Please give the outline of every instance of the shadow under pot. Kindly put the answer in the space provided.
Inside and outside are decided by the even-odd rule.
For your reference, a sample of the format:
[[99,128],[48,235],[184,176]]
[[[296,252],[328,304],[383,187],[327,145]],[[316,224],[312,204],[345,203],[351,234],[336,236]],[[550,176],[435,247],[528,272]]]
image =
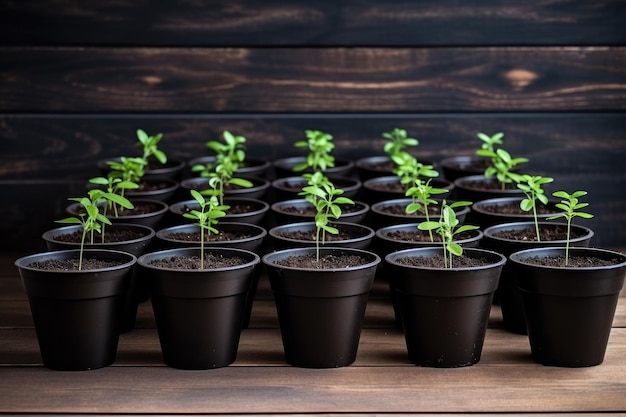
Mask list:
[[204,269],[199,266],[200,248],[177,248],[143,254],[138,260],[138,264],[148,278],[155,320],[164,361],[170,367],[182,369],[211,369],[227,366],[236,360],[247,295],[256,266],[260,260],[258,255],[248,251],[231,248],[204,248]]
[[[278,159],[273,162],[274,171],[277,178],[296,176],[311,171],[294,171],[294,167],[299,164],[306,162],[307,156],[297,156],[295,157],[290,157]],[[324,175],[329,177],[338,176],[348,177],[351,175],[354,168],[354,162],[347,160],[335,158],[334,165],[333,167],[328,167],[323,171]]]
[[372,288],[375,271],[380,259],[376,254],[362,250],[347,248],[320,248],[320,259],[316,261],[315,248],[296,248],[275,251],[264,256],[263,261],[266,266],[276,306],[286,362],[294,366],[308,368],[330,368],[347,366],[355,362],[369,292]]
[[573,247],[569,249],[569,266],[564,266],[565,248],[537,248],[520,251],[510,255],[510,262],[515,264],[521,271],[519,285],[522,292],[527,319],[529,340],[532,356],[535,361],[544,365],[566,367],[579,367],[596,366],[603,362],[617,305],[626,272],[626,256],[622,253],[596,248]]
[[[271,185],[275,195],[276,201],[280,201],[301,198],[299,194],[303,188],[307,186],[308,182],[306,178],[302,176],[291,176],[278,178],[272,181]],[[343,190],[343,196],[353,199],[357,197],[362,185],[360,181],[350,178],[344,177],[330,176],[329,178],[337,189]]]
[[[519,197],[506,197],[489,199],[475,202],[471,207],[471,216],[474,222],[482,229],[498,224],[517,222],[535,221],[532,211],[524,211],[520,208],[520,204],[524,197]],[[553,200],[549,200],[547,205],[537,201],[537,215],[538,221],[544,222],[549,221],[547,218],[563,211],[556,207],[557,201]]]
[[518,188],[515,183],[508,183],[503,185],[494,177],[487,178],[483,174],[457,178],[453,183],[456,194],[456,199],[460,200],[476,202],[487,199],[509,197],[523,197],[523,191]]
[[79,250],[74,249],[41,253],[23,257],[15,261],[26,293],[28,297],[39,346],[44,366],[55,370],[72,371],[95,369],[107,366],[113,363],[116,357],[125,298],[136,257],[130,253],[100,249],[84,249],[84,261],[87,265],[92,260],[97,263],[93,268],[85,266],[80,270],[70,266],[71,270],[47,267],[48,262],[64,264],[78,264]]
[[[163,220],[169,208],[168,204],[162,201],[146,199],[130,199],[134,206],[134,209],[124,209],[117,212],[111,209],[107,209],[106,215],[112,223],[128,224],[126,223],[139,224],[157,230],[161,221]],[[84,208],[80,203],[76,202],[71,204],[66,208],[66,212],[71,215],[77,216],[84,212]]]
[[[555,222],[539,222],[540,240],[536,239],[535,222],[515,222],[496,225],[486,228],[483,232],[482,247],[502,254],[508,257],[513,253],[525,249],[555,246],[565,246],[567,237],[567,224]],[[522,272],[515,263],[508,262],[503,268],[497,293],[501,308],[504,326],[508,331],[519,334],[527,334],[526,323],[524,308],[518,282]],[[588,247],[594,234],[591,229],[577,225],[571,225],[570,246]]]
[[[246,179],[253,183],[252,187],[242,187],[235,185],[227,185],[224,189],[224,197],[238,197],[262,200],[271,184],[267,179],[250,177]],[[191,189],[201,192],[212,188],[209,184],[209,178],[201,177],[196,177],[183,180],[180,185],[181,190],[187,198],[190,194]]]
[[[269,161],[260,159],[246,157],[242,166],[235,171],[237,176],[248,177],[266,178],[271,167],[271,163]],[[187,163],[190,169],[197,165],[209,166],[209,168],[213,167],[216,163],[216,156],[203,156],[192,159]],[[192,176],[198,174],[195,172],[191,171]]]
[[[244,223],[258,225],[262,224],[270,208],[269,204],[263,201],[257,199],[233,197],[224,197],[224,204],[230,206],[225,215],[220,221]],[[170,205],[169,208],[170,219],[169,223],[173,225],[193,222],[193,220],[185,218],[183,214],[192,210],[200,210],[200,204],[195,200],[185,200]]]
[[[293,223],[281,225],[272,228],[268,231],[275,249],[281,249],[303,247],[316,247],[316,225],[314,221],[308,222]],[[340,232],[336,235],[325,233],[323,241],[320,241],[320,246],[327,247],[342,247],[366,250],[370,245],[375,234],[374,230],[366,226],[360,224],[344,222],[330,222],[330,226],[337,228]]]
[[[394,175],[374,178],[365,181],[362,186],[363,190],[363,198],[365,202],[372,205],[377,202],[401,198],[405,197],[408,187],[400,182],[400,177]],[[448,194],[441,194],[453,199],[453,192],[455,188],[454,184],[444,179],[435,178],[430,180],[430,185],[435,188],[445,189],[448,190]]]
[[393,289],[398,293],[398,306],[402,322],[409,359],[416,365],[430,367],[458,367],[474,365],[480,360],[494,293],[497,287],[500,272],[507,258],[495,252],[474,248],[465,248],[463,254],[463,259],[454,257],[453,268],[444,268],[443,248],[409,248],[385,256],[385,270],[388,270]]
[[[275,220],[277,224],[281,224],[294,223],[308,221],[313,221],[317,211],[312,203],[304,199],[292,199],[277,202],[271,205],[271,210],[274,215]],[[338,220],[339,221],[353,223],[360,223],[364,221],[369,211],[369,205],[356,200],[354,205],[346,204],[341,207],[342,212]]]
[[[85,248],[115,250],[129,253],[137,257],[144,253],[149,247],[155,236],[155,231],[147,226],[128,223],[107,225],[104,229],[105,233],[104,241],[99,233],[94,234],[93,244],[88,237],[85,243]],[[124,333],[134,329],[136,320],[138,305],[149,297],[146,284],[135,268],[132,272],[125,298],[122,325],[120,331]],[[82,237],[82,225],[70,225],[49,230],[43,233],[42,238],[46,243],[48,250],[80,249]]]
[[[406,207],[414,201],[410,198],[399,198],[397,199],[385,200],[372,204],[370,208],[370,217],[373,225],[376,229],[397,224],[402,224],[426,221],[426,216],[423,209],[411,214],[406,213]],[[470,211],[469,206],[460,206],[453,209],[460,226],[464,223],[467,215]],[[439,200],[436,204],[428,204],[429,220],[437,220],[441,213],[441,203]],[[450,199],[447,203],[453,203]]]

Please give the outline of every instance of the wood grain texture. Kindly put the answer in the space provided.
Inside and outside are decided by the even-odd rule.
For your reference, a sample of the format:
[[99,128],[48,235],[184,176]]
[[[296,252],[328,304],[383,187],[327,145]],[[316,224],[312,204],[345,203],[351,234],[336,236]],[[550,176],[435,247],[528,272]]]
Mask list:
[[590,45],[625,43],[626,35],[622,29],[625,4],[618,0],[563,0],[555,1],[531,0],[523,2],[496,0],[478,4],[468,4],[454,0],[426,1],[391,0],[382,3],[372,0],[332,2],[318,0],[296,1],[274,0],[260,2],[251,0],[223,0],[207,2],[177,0],[160,3],[141,1],[100,2],[92,0],[77,2],[65,0],[0,1],[0,44],[118,45],[406,45],[546,45]]
[[108,112],[119,113],[156,112],[201,113],[224,112],[246,113],[293,112],[394,112],[587,111],[626,110],[626,47],[513,48],[163,48],[1,47],[0,52],[0,112]]

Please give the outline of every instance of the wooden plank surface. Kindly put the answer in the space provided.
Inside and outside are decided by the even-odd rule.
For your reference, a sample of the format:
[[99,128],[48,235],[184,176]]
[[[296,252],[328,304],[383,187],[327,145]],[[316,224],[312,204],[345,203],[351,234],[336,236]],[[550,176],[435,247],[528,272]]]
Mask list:
[[626,36],[622,28],[625,5],[620,0],[562,0],[557,2],[497,0],[482,4],[468,4],[452,0],[426,1],[391,0],[383,3],[371,0],[332,2],[316,0],[268,1],[239,0],[200,2],[178,0],[161,3],[142,1],[99,2],[94,0],[70,1],[0,1],[0,43],[10,44],[117,45],[423,45],[504,45],[568,44],[583,45],[624,43]]
[[377,112],[594,111],[626,109],[626,47],[463,48],[208,48],[0,47],[0,112],[230,112]]

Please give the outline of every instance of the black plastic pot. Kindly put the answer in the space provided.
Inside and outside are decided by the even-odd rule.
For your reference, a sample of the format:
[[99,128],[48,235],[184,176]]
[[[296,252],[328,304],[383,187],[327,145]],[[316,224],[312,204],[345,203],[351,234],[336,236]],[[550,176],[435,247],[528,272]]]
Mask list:
[[163,269],[149,265],[152,260],[175,256],[199,256],[200,248],[181,248],[154,252],[142,255],[138,260],[138,264],[149,281],[154,314],[164,361],[168,366],[183,369],[209,369],[227,366],[236,360],[247,295],[256,266],[260,261],[259,256],[251,252],[233,248],[205,248],[205,252],[217,253],[227,257],[239,257],[245,261],[240,265],[226,268],[206,269]]
[[[393,171],[396,167],[396,164],[392,162],[390,157],[386,155],[379,155],[375,156],[370,156],[359,159],[354,163],[361,181],[365,181],[372,178],[395,175]],[[419,162],[425,165],[436,165],[431,161],[418,159]]]
[[[406,214],[405,210],[408,205],[412,202],[412,198],[399,198],[395,199],[385,200],[374,203],[370,206],[370,217],[373,227],[377,229],[393,225],[426,221],[425,215],[416,213],[412,214]],[[469,206],[462,206],[453,209],[460,225],[464,223],[467,215],[470,211]],[[434,215],[430,214],[430,220],[436,220],[439,215],[438,213]],[[447,200],[450,204],[453,200]],[[388,210],[393,207],[396,210]],[[438,202],[439,208],[441,203]]]
[[53,251],[26,256],[14,261],[20,274],[25,291],[28,297],[44,366],[55,370],[72,371],[94,369],[108,366],[115,361],[122,319],[125,296],[136,259],[134,255],[125,252],[97,249],[85,249],[84,254],[85,258],[96,258],[121,262],[116,266],[102,269],[75,271],[51,271],[39,269],[31,264],[51,259],[78,259],[79,250]]
[[476,155],[463,155],[459,156],[454,156],[446,158],[440,161],[440,164],[444,178],[450,181],[454,181],[459,178],[468,176],[483,175],[490,163],[490,159]]
[[[277,202],[271,205],[271,210],[274,215],[274,219],[278,225],[309,221],[314,221],[315,214],[309,214],[309,210],[314,210],[314,206],[309,202],[304,199],[291,199]],[[369,211],[369,205],[356,200],[354,205],[348,205],[342,206],[342,213],[338,220],[343,222],[356,223],[362,223],[365,219]]]
[[461,200],[475,202],[487,199],[509,197],[523,197],[523,192],[514,185],[509,184],[503,189],[499,188],[497,179],[493,178],[487,178],[483,175],[472,175],[458,178],[453,182],[456,195],[456,199]]
[[137,199],[146,199],[162,201],[166,203],[170,202],[176,194],[179,187],[180,183],[174,180],[166,178],[156,179],[149,179],[145,178],[141,182],[149,186],[159,187],[159,188],[143,190],[127,190],[125,194],[126,197],[132,200]]
[[[224,204],[233,208],[237,206],[250,206],[250,211],[233,213],[232,210],[226,212],[226,216],[219,220],[223,221],[254,224],[255,225],[262,225],[265,218],[270,209],[270,205],[264,201],[256,199],[235,197],[224,197]],[[195,200],[185,200],[169,205],[169,223],[172,225],[188,223],[194,221],[183,217],[183,213],[193,210],[200,210],[200,204]]]
[[[274,180],[270,183],[274,192],[276,201],[280,201],[301,198],[299,194],[302,190],[302,188],[308,185],[307,179],[302,176],[292,176],[288,177],[281,177]],[[343,189],[343,196],[353,199],[357,197],[362,184],[359,180],[346,177],[330,176],[330,178],[337,189]]]
[[[133,210],[126,210],[118,216],[114,216],[113,213],[107,213],[107,216],[112,223],[135,224],[146,226],[154,230],[158,229],[160,223],[166,215],[169,206],[165,202],[156,200],[144,199],[132,199],[131,201],[136,207],[141,206],[147,207],[153,210],[148,213],[134,214]],[[83,211],[83,206],[77,202],[71,204],[66,208],[66,212],[74,216],[80,215]]]
[[[331,222],[331,226],[338,228],[341,233],[348,233],[354,237],[337,240],[325,240],[322,246],[327,247],[341,247],[359,249],[365,250],[369,247],[375,234],[374,230],[366,226],[360,224],[345,222]],[[296,248],[307,247],[315,247],[316,243],[315,240],[302,240],[281,235],[284,233],[295,232],[310,232],[314,237],[316,228],[314,221],[309,222],[291,223],[273,227],[268,232],[276,249]]]
[[472,365],[480,361],[493,296],[498,284],[499,274],[507,258],[497,253],[475,248],[464,248],[464,254],[470,257],[487,259],[491,264],[482,267],[462,268],[423,268],[407,266],[398,262],[399,258],[417,256],[428,257],[442,253],[442,248],[412,248],[391,253],[385,257],[385,269],[398,296],[398,305],[404,331],[409,358],[416,365],[431,367],[458,367]]
[[[247,177],[246,179],[252,182],[254,186],[247,188],[239,187],[231,189],[224,189],[224,197],[235,197],[262,200],[270,186],[270,181],[263,178],[259,178]],[[186,199],[190,196],[189,191],[193,189],[199,191],[210,189],[209,182],[209,178],[199,177],[184,179],[180,184],[181,190]]]
[[[300,175],[304,172],[296,172],[292,169],[297,165],[306,161],[306,156],[298,156],[294,157],[290,157],[278,159],[273,162],[274,171],[277,178],[287,177]],[[351,175],[354,168],[354,162],[336,157],[334,167],[329,167],[323,171],[326,176],[341,176],[348,177]]]
[[293,366],[309,368],[327,368],[347,366],[355,361],[369,292],[372,286],[376,268],[381,259],[373,253],[356,249],[340,248],[321,248],[321,255],[330,254],[337,256],[344,254],[357,255],[363,259],[363,265],[338,270],[328,269],[299,269],[280,266],[276,263],[285,257],[314,254],[315,248],[301,248],[276,251],[264,256],[263,261],[266,266],[276,305],[286,361]]
[[[155,231],[147,226],[128,223],[126,224],[114,224],[106,226],[105,233],[117,230],[132,230],[144,235],[136,239],[120,242],[107,242],[103,243],[97,239],[93,244],[89,243],[85,247],[93,249],[104,249],[115,250],[130,253],[137,257],[144,253],[149,247],[155,236]],[[145,281],[137,273],[137,269],[133,269],[125,300],[121,331],[123,333],[130,331],[135,327],[136,318],[138,306],[141,302],[146,300],[148,295]],[[46,244],[49,251],[57,250],[80,249],[80,242],[66,242],[58,240],[59,236],[82,231],[82,225],[71,225],[49,230],[43,233],[42,237]]]
[[[365,181],[362,186],[363,190],[363,200],[369,204],[374,205],[375,203],[387,200],[398,199],[405,197],[406,187],[400,183],[400,177],[393,175],[391,176],[377,177]],[[446,180],[438,178],[433,178],[430,183],[432,187],[436,188],[447,189],[450,193],[438,196],[441,198],[454,199],[453,193],[455,188],[454,184]]]
[[528,264],[526,260],[533,257],[559,256],[564,254],[566,248],[541,248],[529,249],[513,253],[510,257],[510,262],[516,264],[521,271],[519,282],[523,297],[532,356],[535,361],[544,365],[567,367],[582,367],[599,365],[603,362],[619,295],[623,285],[626,272],[626,257],[623,253],[594,248],[580,248],[574,247],[569,249],[571,257],[582,256],[592,256],[614,263],[610,266],[577,268],[569,267],[546,267]]
[[[246,157],[243,166],[236,170],[237,176],[249,177],[266,178],[272,165],[269,161],[260,159]],[[196,165],[201,165],[214,164],[216,160],[216,156],[203,156],[201,157],[191,159],[188,163],[190,169]],[[191,172],[192,175],[197,175],[197,172]]]
[[[502,212],[497,210],[511,206],[519,207],[521,202],[524,197],[520,196],[518,197],[506,197],[489,199],[475,202],[471,207],[471,215],[473,222],[483,229],[494,225],[515,222],[522,222],[535,221],[532,212],[525,212],[521,211],[517,213]],[[539,202],[539,207],[546,209],[550,213],[543,213],[539,212],[537,215],[538,221],[545,222],[547,218],[562,211],[555,206],[558,201],[550,200],[546,206]]]
[[[153,180],[170,179],[176,181],[180,181],[185,164],[183,161],[168,159],[168,161],[158,167],[152,167],[146,168],[143,177],[145,179]],[[97,165],[103,176],[107,176],[110,171],[110,167],[108,166],[107,161],[115,160],[119,162],[122,158],[118,157],[116,158],[104,159],[97,162]]]
[[[509,331],[520,334],[527,334],[526,323],[523,302],[518,282],[521,272],[516,263],[508,262],[503,268],[498,289],[498,297],[502,311],[503,325]],[[496,236],[500,231],[521,230],[530,229],[534,231],[534,222],[514,222],[491,226],[483,231],[483,238],[481,242],[481,247],[498,252],[507,257],[513,253],[525,249],[555,246],[565,246],[566,240],[537,241],[519,240],[511,240]],[[572,233],[576,236],[570,240],[570,245],[575,246],[588,247],[594,234],[592,230],[582,226],[572,225]],[[566,224],[551,222],[540,222],[539,227],[543,230],[566,230]]]

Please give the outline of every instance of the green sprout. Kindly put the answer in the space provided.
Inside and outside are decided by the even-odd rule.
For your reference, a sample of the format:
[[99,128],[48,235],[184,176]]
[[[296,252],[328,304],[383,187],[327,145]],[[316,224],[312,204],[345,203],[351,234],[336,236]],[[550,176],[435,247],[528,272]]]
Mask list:
[[525,174],[520,176],[520,180],[517,184],[517,187],[525,193],[525,198],[520,203],[521,210],[527,212],[532,210],[534,221],[537,242],[541,241],[540,237],[538,220],[537,215],[537,200],[544,204],[544,205],[548,203],[548,198],[545,194],[543,187],[546,184],[551,183],[554,179],[550,177],[534,176]]
[[167,157],[165,153],[157,147],[163,136],[162,132],[155,135],[148,135],[145,131],[141,129],[137,129],[136,133],[139,144],[142,147],[143,151],[142,159],[145,161],[145,165],[147,166],[149,158],[153,157],[157,160],[162,164],[165,164],[167,161]]
[[202,194],[217,197],[220,204],[223,205],[224,191],[227,186],[232,185],[244,188],[251,188],[254,184],[247,179],[234,177],[236,171],[239,165],[228,158],[225,158],[215,166],[214,171],[208,173],[210,189],[204,190],[203,189]]
[[[496,151],[496,145],[502,145],[503,143],[502,139],[505,133],[501,132],[495,133],[494,135],[490,136],[484,133],[480,132],[476,136],[481,140],[482,144],[480,149],[485,151],[494,152]],[[481,155],[477,150],[477,154],[481,156],[485,155]]]
[[489,158],[491,159],[491,165],[485,169],[484,177],[489,178],[495,176],[504,190],[507,184],[520,182],[520,175],[514,172],[514,168],[520,164],[528,162],[528,158],[520,157],[513,158],[510,153],[502,148],[496,148],[496,145],[503,145],[502,139],[504,135],[501,131],[491,136],[481,133],[476,134],[482,142],[481,149],[476,150],[476,155]]
[[216,196],[212,196],[206,200],[202,194],[195,190],[190,190],[192,197],[197,201],[200,206],[200,210],[191,210],[182,214],[185,217],[197,221],[196,225],[200,226],[200,268],[204,270],[204,253],[205,231],[209,234],[219,234],[219,230],[215,226],[219,223],[218,219],[225,216],[227,210],[231,207],[220,204]]
[[245,147],[246,137],[235,135],[228,131],[224,131],[223,133],[224,143],[216,140],[207,141],[206,146],[216,154],[214,162],[210,162],[206,164],[199,164],[195,165],[191,168],[192,172],[196,172],[202,177],[209,177],[211,172],[215,171],[217,165],[227,160],[229,161],[228,163],[235,166],[235,170],[241,168],[244,164],[246,157]]
[[107,202],[104,211],[105,217],[110,210],[113,210],[115,218],[116,216],[117,218],[124,209],[132,209],[133,205],[124,196],[125,190],[135,189],[140,188],[138,184],[134,182],[125,180],[121,178],[117,177],[110,173],[107,177],[95,177],[90,179],[89,182],[93,184],[103,186],[107,192],[103,196]]
[[106,193],[99,189],[89,190],[87,197],[77,198],[69,198],[70,201],[75,201],[80,203],[85,211],[78,216],[65,218],[57,221],[57,223],[68,224],[80,224],[82,227],[82,233],[79,254],[79,261],[78,270],[82,270],[85,241],[88,234],[91,235],[91,243],[94,244],[94,232],[101,233],[104,240],[104,225],[110,225],[112,224],[108,218],[100,212],[100,207]]
[[419,143],[418,139],[407,137],[407,131],[403,129],[398,128],[394,128],[392,131],[383,133],[382,136],[389,141],[385,144],[383,150],[392,160],[396,157],[400,157],[404,154],[408,152],[404,149],[410,146],[417,146]]
[[307,139],[297,141],[293,144],[297,148],[307,148],[309,151],[305,161],[293,167],[294,172],[301,172],[306,170],[319,171],[325,171],[327,168],[335,166],[335,158],[331,154],[335,146],[332,140],[332,135],[316,130],[306,130],[305,132]]
[[125,182],[131,182],[136,184],[140,183],[145,173],[145,169],[147,165],[146,161],[142,158],[138,157],[121,157],[119,161],[115,160],[107,161],[107,163],[111,169],[108,176],[115,178],[119,178]]
[[331,180],[324,176],[320,171],[310,174],[303,174],[308,181],[308,185],[302,188],[302,191],[298,194],[304,196],[305,200],[309,202],[315,207],[316,213],[315,217],[316,235],[316,260],[319,261],[320,257],[320,243],[324,244],[326,233],[335,234],[339,233],[338,229],[330,225],[330,216],[338,220],[342,213],[340,205],[347,204],[354,204],[354,201],[347,197],[342,196],[344,191],[335,187]]
[[469,202],[454,202],[448,205],[445,200],[442,202],[440,219],[437,221],[427,221],[421,222],[418,226],[418,230],[429,231],[436,231],[441,237],[443,243],[444,265],[447,268],[453,268],[453,256],[461,256],[463,253],[463,248],[458,243],[454,242],[454,237],[459,234],[465,232],[478,229],[478,226],[468,225],[460,225],[455,213],[454,208],[463,205],[468,205]]
[[555,205],[564,212],[549,217],[548,219],[552,219],[565,218],[567,222],[567,233],[565,255],[565,266],[568,266],[569,258],[569,247],[571,232],[571,222],[573,218],[578,217],[586,219],[594,218],[592,214],[580,211],[577,211],[588,206],[590,204],[580,202],[578,198],[588,194],[586,191],[576,191],[570,195],[570,194],[564,191],[558,191],[553,193],[553,196],[563,199]]

